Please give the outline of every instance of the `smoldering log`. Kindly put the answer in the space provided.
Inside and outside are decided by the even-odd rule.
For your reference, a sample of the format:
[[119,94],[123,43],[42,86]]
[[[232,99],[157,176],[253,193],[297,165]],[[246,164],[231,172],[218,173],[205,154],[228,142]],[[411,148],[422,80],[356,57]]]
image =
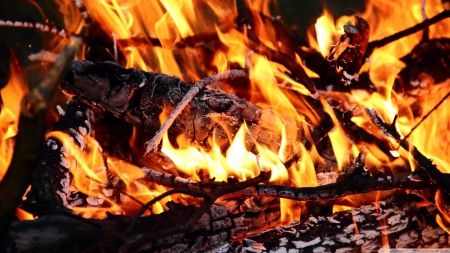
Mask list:
[[[67,92],[78,95],[87,101],[105,110],[150,134],[156,132],[160,127],[159,116],[163,110],[172,111],[192,86],[177,78],[159,73],[150,73],[133,69],[126,69],[111,62],[95,64],[85,61],[76,61],[61,83],[61,88]],[[227,94],[219,90],[208,89],[200,91],[178,117],[168,132],[170,137],[182,134],[190,141],[205,145],[206,147],[211,146],[214,137],[217,144],[224,149],[229,146],[229,136],[235,134],[243,122],[246,122],[251,136],[246,137],[246,146],[248,150],[256,152],[253,140],[268,147],[272,150],[278,151],[281,141],[281,132],[277,125],[277,116],[273,111],[264,109],[234,95]],[[282,120],[288,134],[287,139],[290,146],[293,142],[306,143],[304,131],[307,127],[293,119],[286,118]],[[291,151],[286,157],[290,158],[295,154]]]
[[[350,211],[340,212],[320,217],[311,216],[308,220],[274,228],[278,223],[280,215],[278,206],[269,201],[255,205],[257,201],[242,203],[248,208],[240,208],[241,201],[214,204],[202,217],[191,232],[176,235],[150,242],[140,249],[144,251],[159,252],[201,251],[216,252],[285,252],[292,250],[312,252],[371,252],[376,251],[387,242],[390,248],[449,248],[448,234],[436,224],[435,216],[439,213],[434,205],[419,207],[417,198],[411,195],[402,194],[389,200],[370,205],[361,206]],[[117,249],[121,242],[117,239],[130,223],[131,217],[111,215],[105,220],[83,219],[75,216],[60,214],[50,214],[33,221],[19,221],[13,222],[9,233],[16,244],[18,250],[22,252],[75,252],[88,249],[92,251]],[[169,210],[161,214],[138,218],[138,222],[131,234],[138,234],[165,228],[183,222],[186,217],[194,212],[196,206],[184,206],[169,202]],[[109,243],[100,245],[99,243],[108,238],[114,240]]]
[[383,246],[392,248],[450,248],[449,238],[447,234],[436,222],[435,216],[439,213],[434,205],[419,207],[417,202],[409,195],[401,195],[389,200],[359,207],[350,211],[338,212],[326,217],[310,217],[306,222],[294,222],[289,225],[270,230],[263,233],[249,236],[242,243],[231,245],[227,243],[221,247],[229,247],[227,252],[276,252],[378,252]]
[[[83,197],[78,193],[72,193],[70,189],[70,184],[73,176],[71,175],[66,158],[67,152],[65,152],[61,141],[53,137],[49,137],[45,142],[43,146],[44,150],[39,165],[35,171],[31,190],[27,195],[27,203],[31,204],[36,203],[42,206],[47,206],[46,210],[57,208],[60,203],[66,206],[74,206],[76,202],[82,202],[77,205],[82,205],[85,201]],[[79,98],[75,98],[68,101],[65,110],[59,108],[60,117],[53,129],[55,131],[61,131],[67,133],[78,146],[83,150],[88,149],[84,135],[94,136],[94,127],[101,116],[101,110],[96,109],[84,103]],[[27,205],[29,211],[39,216],[43,210],[38,208],[36,209],[31,205]]]

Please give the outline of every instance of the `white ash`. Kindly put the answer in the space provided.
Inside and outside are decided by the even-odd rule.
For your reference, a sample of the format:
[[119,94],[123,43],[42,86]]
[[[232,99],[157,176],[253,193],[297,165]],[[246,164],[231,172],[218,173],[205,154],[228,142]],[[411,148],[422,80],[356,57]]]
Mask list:
[[104,199],[100,198],[98,198],[90,196],[91,197],[86,198],[87,203],[92,206],[100,206],[104,201]]
[[247,238],[246,239],[245,237],[244,242],[252,248],[254,249],[265,250],[266,250],[266,249],[263,244]]
[[159,253],[164,253],[181,252],[185,252],[188,247],[188,244],[184,244],[178,243],[180,244],[177,244],[169,249],[165,249],[161,250],[161,252]]
[[52,149],[52,150],[56,150],[58,148],[58,144],[55,142],[56,141],[52,139],[48,139],[46,143],[46,145]]
[[320,237],[316,237],[316,238],[310,241],[292,241],[292,242],[298,250],[299,249],[300,249],[315,245],[321,242],[321,241]]
[[83,201],[83,199],[79,198],[74,199],[76,200],[71,200],[70,205],[70,206],[74,207],[72,206],[80,206],[84,204]]
[[423,230],[422,231],[422,240],[427,243],[433,240],[433,238],[435,239],[439,238],[440,235],[445,234],[445,231],[441,228],[439,227],[435,228],[427,227]]
[[366,236],[363,234],[355,234],[351,236],[350,239],[352,241],[357,241],[364,238]]
[[338,241],[346,244],[350,244],[351,242],[352,241],[348,238],[344,236],[347,236],[344,234],[337,234],[335,237]]
[[343,253],[352,252],[353,250],[352,248],[348,247],[344,248],[342,248],[336,249],[335,253]]
[[288,242],[288,239],[284,237],[282,238],[280,238],[279,241],[279,246],[286,246]]
[[213,231],[215,231],[230,227],[232,226],[231,218],[227,217],[225,219],[221,220],[217,220],[212,222],[212,227]]
[[60,163],[61,166],[65,168],[69,169],[69,163],[65,157],[63,156],[61,156]]
[[86,135],[87,133],[87,129],[85,127],[81,127],[81,125],[78,129],[78,130],[82,135]]
[[343,230],[346,235],[348,235],[354,233],[355,229],[355,225],[353,224],[348,225],[344,230]]
[[380,232],[384,235],[388,235],[390,234],[399,232],[405,229],[408,225],[408,223],[399,223],[398,225],[391,227],[390,227],[387,229],[380,230],[382,231]]
[[71,129],[70,127],[69,132],[72,136],[73,137],[76,139],[80,146],[81,151],[82,150],[86,150],[87,146],[87,145],[85,141],[83,136],[75,130],[72,127]]
[[113,189],[102,189],[103,194],[108,197],[111,197],[113,193]]
[[65,112],[60,105],[57,105],[56,108],[58,112],[59,115],[61,116],[65,116],[66,113]]
[[93,135],[93,132],[91,123],[87,120],[84,121],[84,122],[88,130],[88,134],[91,136]]
[[368,240],[370,241],[366,241],[362,246],[361,244],[361,252],[376,252],[377,249],[379,249],[379,245],[378,241],[372,240]]
[[321,172],[316,175],[317,177],[317,182],[319,186],[324,185],[330,184],[332,183],[336,183],[336,181],[339,176],[339,174],[335,172],[324,172],[326,173]]
[[329,237],[325,237],[323,242],[320,244],[326,246],[328,245],[331,246],[335,245],[335,242],[331,239]]
[[[284,233],[287,233],[294,234],[298,231],[294,228],[281,228],[280,231]],[[305,231],[306,233],[306,230]]]
[[214,248],[213,250],[209,251],[205,251],[205,253],[227,253],[230,247],[230,244],[228,242],[224,242]]
[[375,206],[371,205],[363,205],[365,206],[361,206],[359,209],[362,213],[367,214],[374,213],[372,212],[376,209]]
[[68,206],[68,202],[67,198],[68,198],[66,194],[65,193],[58,190],[56,192],[58,196],[60,196],[61,199],[64,206]]
[[287,253],[287,249],[284,247],[280,247],[275,250],[269,250],[269,253]]
[[365,238],[372,240],[379,236],[381,234],[375,230],[361,230],[360,233],[365,235]]
[[340,221],[335,220],[334,217],[327,217],[328,221],[333,224],[340,224]]
[[355,222],[360,222],[360,223],[364,221],[365,219],[364,215],[355,215],[354,214],[353,219]]
[[316,218],[312,216],[310,216],[308,220],[309,223],[313,223],[317,224],[318,222],[317,218]]
[[417,232],[413,231],[409,231],[411,232],[406,232],[400,235],[398,239],[397,240],[396,248],[406,248],[410,243],[414,242],[418,239],[418,235]]
[[395,215],[394,215],[390,217],[387,219],[387,223],[390,225],[395,225],[399,223],[401,219],[401,215],[399,214]]
[[366,242],[362,239],[358,240],[354,243],[359,246],[365,243]]
[[55,61],[58,56],[58,54],[53,53],[49,51],[43,50],[42,50],[37,53],[31,54],[27,57],[30,61],[34,61],[51,62],[55,62]]
[[326,248],[320,246],[318,247],[313,249],[313,253],[323,253],[327,252],[326,249]]

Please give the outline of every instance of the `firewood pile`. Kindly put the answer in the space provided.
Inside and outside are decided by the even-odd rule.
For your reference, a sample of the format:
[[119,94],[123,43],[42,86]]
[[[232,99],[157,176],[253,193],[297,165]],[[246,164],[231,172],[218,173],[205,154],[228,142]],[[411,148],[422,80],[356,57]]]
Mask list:
[[[54,34],[67,45],[61,52],[44,52],[32,56],[33,60],[53,62],[43,79],[24,96],[21,103],[17,135],[12,137],[14,150],[6,173],[0,183],[0,246],[6,252],[369,252],[375,252],[383,248],[450,248],[450,174],[450,123],[448,116],[450,89],[450,39],[437,34],[435,26],[449,27],[450,11],[443,9],[418,23],[381,37],[371,38],[373,29],[380,29],[362,14],[345,23],[325,55],[296,35],[277,17],[271,17],[267,11],[250,4],[240,12],[226,1],[213,7],[206,1],[199,1],[198,9],[219,10],[224,16],[200,14],[196,17],[214,20],[216,25],[188,32],[181,29],[170,6],[160,7],[168,11],[156,23],[158,35],[167,32],[167,37],[154,37],[151,26],[141,23],[148,31],[136,30],[135,23],[129,23],[125,35],[116,33],[113,23],[106,23],[107,15],[123,15],[116,10],[104,10],[87,1],[76,1],[68,5],[78,13],[80,27],[65,28],[28,22],[0,20],[0,26],[37,29]],[[399,59],[383,61],[378,55],[390,54],[386,48],[418,34],[422,35]],[[67,95],[67,103],[57,105],[58,120],[48,128],[48,112],[53,110],[51,101]],[[35,218],[28,220],[17,219],[24,211]],[[168,31],[160,29],[163,22],[169,22]],[[186,24],[192,24],[196,19],[184,17]]]

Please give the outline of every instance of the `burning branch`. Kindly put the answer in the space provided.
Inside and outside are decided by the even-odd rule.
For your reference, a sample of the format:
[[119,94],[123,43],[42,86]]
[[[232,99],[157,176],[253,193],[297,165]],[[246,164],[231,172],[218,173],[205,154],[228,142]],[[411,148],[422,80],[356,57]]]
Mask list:
[[72,44],[64,49],[44,78],[37,87],[30,91],[24,98],[21,104],[21,113],[18,133],[13,158],[6,174],[0,184],[0,236],[3,237],[7,232],[16,208],[20,203],[27,188],[31,182],[33,170],[37,165],[40,157],[40,150],[45,131],[45,117],[49,103],[64,73],[68,68],[72,62],[76,50],[81,43],[77,38]]
[[376,48],[379,48],[389,44],[397,40],[410,35],[426,29],[430,26],[443,20],[450,17],[450,10],[444,10],[439,14],[416,25],[394,34],[390,36],[384,38],[380,40],[376,40],[369,42],[367,49],[364,55],[364,59],[369,58],[370,56]]
[[[241,78],[248,78],[248,72],[245,70],[232,70],[224,72],[208,77],[204,78],[188,91],[179,104],[174,109],[161,127],[150,141],[146,142],[147,147],[144,156],[153,150],[156,150],[162,139],[167,130],[169,129],[175,120],[180,114],[184,108],[188,105],[197,94],[208,85],[210,85],[216,82],[221,82]],[[182,83],[181,79],[179,82]]]

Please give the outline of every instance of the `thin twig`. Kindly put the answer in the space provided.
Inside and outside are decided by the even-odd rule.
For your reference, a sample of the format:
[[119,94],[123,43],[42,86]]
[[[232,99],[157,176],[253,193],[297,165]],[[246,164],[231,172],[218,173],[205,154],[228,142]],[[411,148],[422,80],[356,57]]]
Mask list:
[[448,92],[431,110],[416,124],[404,138],[406,140],[413,132],[417,127],[421,125],[421,123],[425,121],[429,116],[429,115],[437,109],[450,95],[450,92]]
[[192,100],[198,93],[208,85],[212,84],[212,83],[231,79],[244,78],[249,76],[247,70],[242,70],[234,69],[227,71],[211,76],[207,77],[203,79],[190,89],[188,93],[184,96],[182,100],[177,106],[171,113],[167,119],[151,140],[146,142],[146,151],[144,157],[148,155],[150,151],[156,150],[163,137],[163,136],[183,110]]
[[261,172],[257,177],[235,184],[229,185],[220,189],[216,189],[210,194],[205,195],[204,201],[200,206],[188,220],[183,224],[179,226],[156,232],[154,232],[133,236],[127,239],[127,243],[122,246],[119,250],[119,252],[128,252],[132,251],[136,249],[143,244],[147,243],[159,238],[163,238],[172,235],[189,231],[193,228],[195,224],[201,217],[206,210],[214,203],[216,199],[224,195],[247,188],[248,187],[253,186],[268,180],[270,178],[271,172]]
[[173,189],[166,192],[156,197],[141,207],[140,209],[133,217],[128,228],[122,233],[125,235],[129,234],[129,233],[133,228],[138,218],[142,216],[144,212],[157,202],[168,196],[169,196],[173,194],[184,194],[189,195],[193,197],[200,198],[200,197],[205,199],[209,197],[210,197],[210,195],[206,193],[207,192],[179,188],[181,189]]
[[368,47],[364,56],[364,59],[370,57],[370,56],[373,52],[375,48],[379,48],[384,46],[392,42],[402,38],[423,30],[432,25],[446,18],[450,18],[450,10],[445,10],[435,16],[420,23],[414,26],[379,40],[370,41]]

